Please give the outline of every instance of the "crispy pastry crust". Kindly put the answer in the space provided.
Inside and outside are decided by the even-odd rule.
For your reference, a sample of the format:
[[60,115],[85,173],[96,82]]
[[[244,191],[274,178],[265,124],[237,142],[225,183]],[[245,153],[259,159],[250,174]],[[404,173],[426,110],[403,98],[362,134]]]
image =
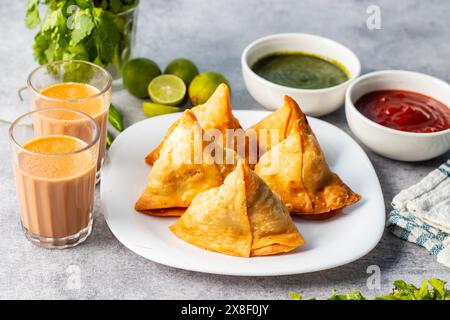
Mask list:
[[[258,145],[258,154],[261,155],[268,151],[277,144],[284,140],[289,134],[295,122],[299,120],[302,116],[302,114],[296,102],[288,96],[285,96],[283,106],[245,131],[249,137],[251,131],[256,132],[256,138],[261,137],[260,132],[264,129],[267,133],[266,139],[257,141]],[[276,130],[278,134],[272,138],[271,134],[271,130]]]
[[337,175],[330,170],[320,146],[305,117],[297,106],[298,111],[302,114],[294,124],[289,134],[285,139],[263,155],[255,167],[255,171],[283,200],[291,213],[310,218],[314,215],[321,215],[321,218],[327,218],[323,214],[342,209],[360,200],[361,196],[352,191]]
[[[194,113],[202,128],[206,132],[215,129],[222,133],[222,141],[218,141],[223,147],[227,147],[227,144],[225,132],[226,129],[240,129],[241,127],[240,122],[233,116],[230,100],[230,90],[226,84],[222,84],[217,87],[215,92],[205,104],[194,107],[189,109]],[[145,162],[149,165],[153,165],[156,160],[158,159],[163,145],[176,126],[177,126],[177,121],[171,125],[166,134],[163,141],[151,152],[145,157]]]
[[195,149],[195,135],[203,133],[197,122],[194,113],[190,110],[186,110],[167,139],[161,150],[160,156],[154,164],[148,178],[148,183],[146,188],[136,203],[135,208],[137,211],[152,215],[165,216],[181,215],[184,212],[178,208],[187,208],[190,204],[193,198],[199,193],[222,184],[227,173],[232,170],[222,165],[214,163],[212,156],[205,151],[206,145],[200,139],[202,156],[201,162],[197,163],[193,160],[194,154],[199,151]]
[[227,176],[224,183],[219,187],[208,190],[197,195],[185,213],[170,229],[178,237],[198,247],[208,250],[236,256],[247,257],[254,256],[271,255],[290,251],[303,244],[304,240],[298,231],[281,199],[271,191],[269,187],[244,164],[240,162],[232,173]]

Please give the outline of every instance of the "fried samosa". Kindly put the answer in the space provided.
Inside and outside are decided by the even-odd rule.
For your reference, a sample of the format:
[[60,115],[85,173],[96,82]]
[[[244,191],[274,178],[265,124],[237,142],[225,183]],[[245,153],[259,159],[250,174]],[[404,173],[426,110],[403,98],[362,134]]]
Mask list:
[[284,140],[288,135],[295,122],[301,118],[302,113],[296,102],[288,96],[284,96],[284,103],[282,107],[246,130],[246,136],[250,139],[256,139],[256,145],[257,150],[255,148],[251,148],[246,152],[248,153],[257,151],[260,156],[277,144]]
[[191,110],[186,110],[170,133],[161,149],[159,157],[154,164],[148,178],[148,184],[145,190],[135,205],[136,210],[143,213],[160,216],[180,216],[190,204],[192,199],[199,193],[222,184],[226,175],[233,170],[234,166],[230,166],[226,164],[217,164],[213,156],[207,152],[207,146],[201,137],[203,133],[194,114]]
[[316,138],[309,125],[305,116],[302,113],[300,119],[295,122],[287,138],[263,155],[255,167],[255,171],[283,200],[291,213],[306,217],[317,219],[330,217],[340,212],[345,207],[355,203],[360,200],[361,196],[355,193],[334,173],[330,170],[323,153]]
[[[224,147],[227,147],[225,129],[241,129],[239,122],[233,115],[232,112],[230,100],[230,91],[227,85],[223,83],[219,85],[213,94],[206,103],[196,106],[191,109],[200,123],[200,125],[205,132],[209,132],[213,129],[216,129],[221,134],[220,141],[215,141]],[[177,120],[168,130],[163,140],[158,147],[146,156],[145,160],[148,165],[153,165],[158,158],[162,147],[168,137],[177,125]]]
[[204,249],[230,255],[243,257],[271,255],[290,251],[305,243],[292,220],[288,211],[280,198],[270,190],[266,183],[252,171],[240,160],[234,170],[226,178],[223,184],[219,187],[202,192],[195,197],[187,210],[170,229],[175,235],[191,244]]

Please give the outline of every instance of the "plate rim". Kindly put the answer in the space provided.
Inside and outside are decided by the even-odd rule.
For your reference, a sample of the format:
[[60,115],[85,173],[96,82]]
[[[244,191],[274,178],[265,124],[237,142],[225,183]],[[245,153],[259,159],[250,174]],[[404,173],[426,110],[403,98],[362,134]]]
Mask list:
[[[323,264],[319,267],[308,267],[299,271],[294,270],[278,272],[276,270],[272,271],[268,270],[260,271],[256,268],[249,272],[245,270],[238,270],[218,271],[213,268],[208,268],[208,266],[194,265],[185,266],[185,264],[167,260],[166,258],[156,257],[153,255],[151,259],[146,254],[141,252],[146,248],[139,248],[128,241],[124,241],[121,235],[115,232],[111,226],[106,202],[104,197],[106,185],[102,182],[100,185],[101,210],[109,229],[117,240],[127,248],[136,254],[148,260],[171,267],[184,270],[203,273],[232,276],[249,276],[256,277],[290,275],[316,272],[328,270],[346,265],[360,259],[372,251],[379,243],[384,233],[384,228],[386,219],[384,198],[379,178],[373,165],[363,148],[358,143],[358,142],[342,129],[333,124],[318,118],[307,116],[308,120],[313,119],[327,126],[330,126],[339,131],[353,141],[355,145],[364,156],[364,160],[369,164],[369,167],[376,179],[376,185],[373,185],[377,192],[376,197],[380,197],[380,203],[382,211],[380,214],[379,224],[374,231],[378,231],[377,237],[373,237],[371,242],[367,249],[363,250],[357,254],[336,263],[327,263]],[[168,118],[168,120],[180,115],[182,112],[161,115],[139,121],[126,128],[121,134],[117,136],[110,147],[110,150],[114,150],[114,145],[124,137],[123,133],[135,126],[140,125],[144,122],[151,122],[158,118]],[[268,115],[272,113],[270,111],[262,110],[243,110],[235,109],[233,113],[258,113]],[[102,170],[102,175],[110,169],[109,163],[111,159],[107,151]],[[240,257],[234,257],[241,259],[247,259]]]

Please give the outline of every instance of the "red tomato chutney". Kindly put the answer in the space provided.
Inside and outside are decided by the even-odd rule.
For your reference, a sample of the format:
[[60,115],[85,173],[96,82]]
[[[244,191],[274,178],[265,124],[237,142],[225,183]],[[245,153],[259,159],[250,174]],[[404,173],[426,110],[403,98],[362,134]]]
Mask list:
[[368,93],[364,95],[356,102],[355,106],[364,116],[381,125],[394,129],[404,131],[422,133],[426,133],[442,131],[450,128],[450,108],[442,103],[430,97],[414,92],[399,90],[383,90]]

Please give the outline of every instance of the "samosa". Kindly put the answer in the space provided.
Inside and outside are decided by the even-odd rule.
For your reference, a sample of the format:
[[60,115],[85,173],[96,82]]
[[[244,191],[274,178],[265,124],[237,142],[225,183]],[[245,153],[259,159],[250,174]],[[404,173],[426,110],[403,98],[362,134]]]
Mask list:
[[233,172],[228,175],[220,187],[210,189],[199,194],[195,197],[187,210],[174,225],[170,227],[171,231],[180,238],[200,248],[230,255],[244,257],[270,255],[291,251],[304,243],[304,240],[298,231],[287,209],[280,198],[270,190],[266,183],[245,165],[240,159]]
[[290,212],[308,218],[327,218],[338,213],[344,208],[360,200],[361,196],[352,191],[338,176],[330,170],[318,142],[303,113],[294,124],[287,138],[275,146],[263,155],[255,167],[255,171],[284,201]]
[[[238,120],[233,116],[230,101],[230,91],[227,85],[223,83],[219,85],[213,94],[206,103],[191,108],[192,112],[194,113],[202,128],[207,133],[217,129],[217,132],[221,134],[220,141],[215,141],[225,148],[231,146],[231,140],[228,146],[227,141],[226,129],[241,129],[241,126]],[[163,140],[158,147],[146,156],[145,160],[148,165],[153,165],[158,158],[162,147],[168,137],[177,125],[177,120],[168,130]]]
[[180,216],[190,204],[192,199],[199,193],[222,184],[226,175],[233,170],[234,166],[215,161],[214,156],[207,151],[207,146],[202,137],[203,133],[194,114],[191,110],[186,110],[168,136],[160,151],[160,155],[154,164],[148,178],[148,183],[146,188],[135,205],[135,209],[140,212],[152,215],[165,216]]
[[[284,96],[284,105],[279,109],[246,130],[247,142],[247,157],[253,159],[263,154],[277,144],[284,140],[288,135],[295,122],[301,118],[302,113],[296,102],[288,96]],[[250,139],[255,139],[256,141],[250,142]],[[257,155],[251,155],[252,153]]]

